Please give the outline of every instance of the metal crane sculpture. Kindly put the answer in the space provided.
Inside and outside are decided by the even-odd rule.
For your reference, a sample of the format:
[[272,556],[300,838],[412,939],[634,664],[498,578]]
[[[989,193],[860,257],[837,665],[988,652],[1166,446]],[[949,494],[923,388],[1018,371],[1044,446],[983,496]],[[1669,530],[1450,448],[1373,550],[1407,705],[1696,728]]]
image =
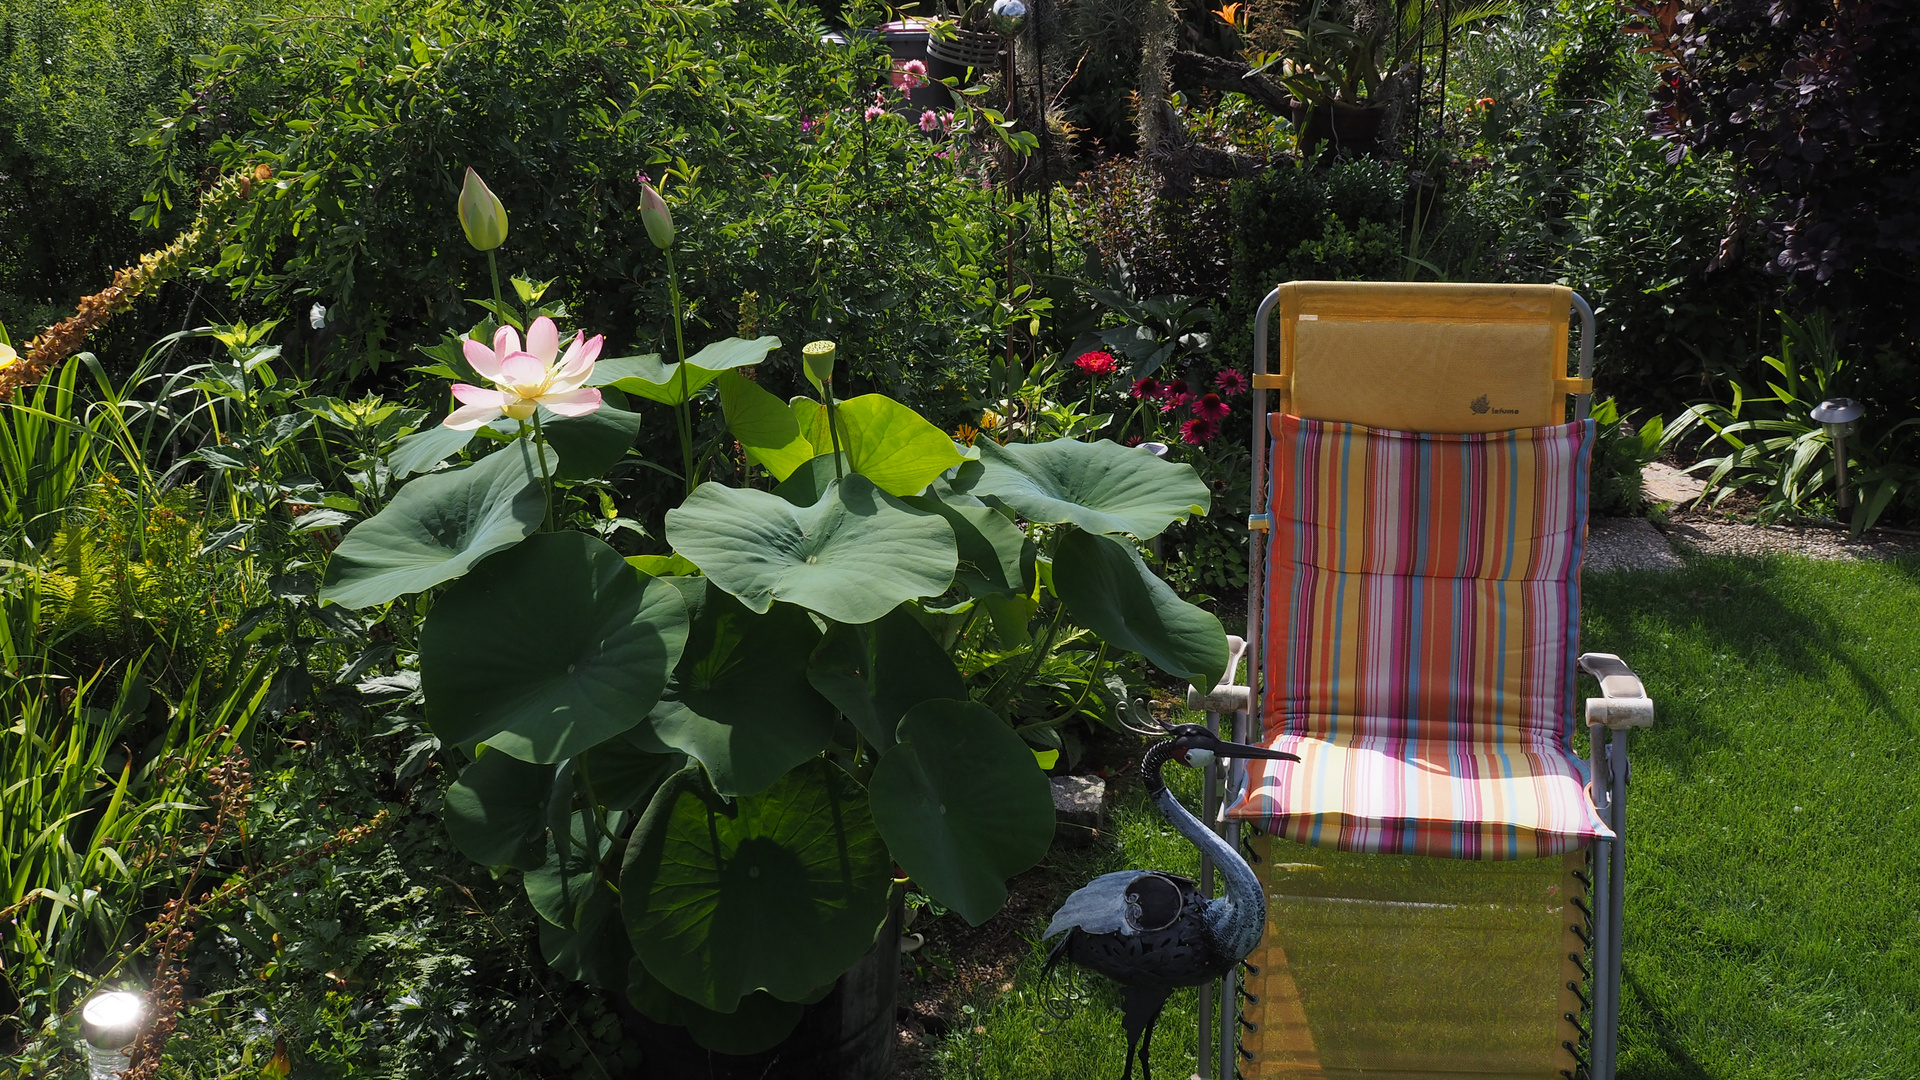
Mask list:
[[1212,900],[1202,895],[1192,880],[1163,872],[1130,870],[1102,875],[1073,893],[1056,913],[1042,939],[1065,933],[1047,957],[1042,979],[1064,958],[1112,978],[1123,987],[1123,1027],[1129,1040],[1124,1080],[1131,1080],[1136,1049],[1144,1080],[1150,1080],[1150,1046],[1153,1029],[1172,990],[1221,978],[1253,950],[1264,932],[1267,900],[1256,875],[1234,848],[1187,810],[1167,788],[1160,772],[1170,759],[1191,767],[1205,767],[1217,756],[1299,761],[1297,755],[1222,740],[1202,725],[1186,724],[1168,728],[1170,737],[1153,745],[1142,759],[1141,772],[1150,798],[1169,823],[1221,869],[1226,894]]

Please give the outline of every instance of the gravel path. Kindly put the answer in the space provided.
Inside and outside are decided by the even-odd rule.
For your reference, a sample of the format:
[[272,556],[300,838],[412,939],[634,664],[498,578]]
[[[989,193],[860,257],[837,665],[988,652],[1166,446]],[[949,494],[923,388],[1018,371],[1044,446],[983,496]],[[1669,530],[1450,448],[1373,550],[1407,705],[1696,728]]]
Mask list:
[[1627,518],[1598,519],[1591,524],[1584,568],[1594,572],[1621,570],[1677,570],[1682,566],[1681,554],[1763,556],[1770,554],[1786,554],[1825,559],[1862,559],[1920,555],[1920,536],[1877,529],[1855,539],[1845,530],[1812,526],[1747,524],[1707,513],[1679,512],[1658,526],[1644,519]]

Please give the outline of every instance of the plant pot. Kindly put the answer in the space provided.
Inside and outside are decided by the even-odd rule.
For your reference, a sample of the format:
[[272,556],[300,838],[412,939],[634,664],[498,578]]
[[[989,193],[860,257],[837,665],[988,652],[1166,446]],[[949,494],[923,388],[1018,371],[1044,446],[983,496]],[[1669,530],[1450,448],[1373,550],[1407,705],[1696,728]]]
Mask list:
[[927,56],[962,69],[969,67],[984,70],[998,68],[1003,39],[997,34],[957,27],[946,40],[930,38],[927,47]]
[[[930,37],[926,19],[904,18],[882,25],[875,31],[886,45],[896,66],[912,60],[919,60],[926,64],[934,80],[945,76],[933,73],[939,62],[929,57]],[[951,108],[952,99],[945,86],[930,81],[907,92],[906,97],[916,110]]]
[[1329,143],[1329,148],[1336,151],[1344,149],[1359,154],[1369,154],[1379,150],[1379,136],[1388,107],[1380,104],[1356,105],[1340,102],[1310,104],[1289,98],[1291,117],[1300,137],[1302,156],[1311,156],[1322,143]]
[[897,891],[893,909],[872,949],[841,977],[825,998],[807,1008],[794,1031],[777,1046],[754,1055],[726,1055],[701,1047],[684,1028],[656,1023],[635,1012],[627,1014],[644,1056],[647,1076],[685,1080],[891,1080],[893,1049],[897,1041],[896,1009],[900,958],[899,943],[903,911]]

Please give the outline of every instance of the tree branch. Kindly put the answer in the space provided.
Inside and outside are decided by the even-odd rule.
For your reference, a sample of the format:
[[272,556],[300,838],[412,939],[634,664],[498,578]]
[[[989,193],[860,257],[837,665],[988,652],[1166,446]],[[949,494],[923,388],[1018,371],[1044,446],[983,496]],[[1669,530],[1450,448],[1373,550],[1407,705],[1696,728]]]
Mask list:
[[1170,55],[1169,74],[1173,89],[1180,90],[1207,88],[1223,92],[1242,93],[1276,115],[1290,115],[1290,99],[1284,87],[1264,73],[1252,73],[1250,64],[1183,50],[1176,50]]

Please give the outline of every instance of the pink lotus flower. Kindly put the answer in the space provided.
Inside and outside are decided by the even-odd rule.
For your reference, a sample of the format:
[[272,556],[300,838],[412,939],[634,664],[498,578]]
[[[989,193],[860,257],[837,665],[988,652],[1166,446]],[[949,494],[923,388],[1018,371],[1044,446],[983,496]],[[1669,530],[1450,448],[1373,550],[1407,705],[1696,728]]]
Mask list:
[[1219,425],[1217,421],[1200,417],[1196,417],[1186,421],[1181,428],[1181,436],[1184,442],[1194,445],[1204,444],[1219,435]]
[[1231,408],[1216,394],[1208,393],[1195,400],[1192,405],[1192,412],[1199,418],[1216,422],[1223,420],[1230,414]]
[[1229,396],[1246,392],[1248,388],[1248,383],[1245,375],[1234,369],[1226,369],[1219,372],[1215,378],[1215,386],[1221,394]]
[[451,391],[461,403],[442,423],[457,430],[474,430],[502,416],[521,421],[528,420],[541,405],[561,417],[579,417],[593,412],[603,405],[602,391],[582,385],[591,372],[603,345],[603,336],[586,339],[582,330],[561,357],[558,332],[550,318],[540,317],[530,326],[524,351],[515,328],[503,325],[495,334],[492,348],[469,338],[463,342],[463,353],[476,372],[495,384],[496,390],[456,382]]
[[1082,370],[1094,375],[1109,375],[1116,369],[1116,360],[1111,354],[1102,350],[1096,350],[1082,354],[1073,362]]
[[895,66],[890,76],[892,87],[904,93],[928,82],[928,74],[925,62],[918,60],[910,60]]

